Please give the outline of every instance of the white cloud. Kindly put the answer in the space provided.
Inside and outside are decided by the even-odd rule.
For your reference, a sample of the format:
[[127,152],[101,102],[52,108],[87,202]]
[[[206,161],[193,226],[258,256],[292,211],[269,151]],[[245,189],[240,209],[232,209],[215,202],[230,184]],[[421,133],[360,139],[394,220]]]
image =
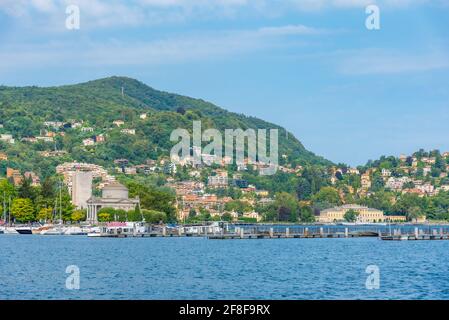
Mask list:
[[279,36],[282,35],[310,35],[327,33],[328,31],[322,29],[312,28],[307,26],[301,25],[285,25],[287,26],[273,27],[264,27],[259,29],[260,34],[267,35]]
[[[383,7],[400,8],[412,5],[433,4],[447,4],[448,0],[386,0],[0,0],[0,11],[14,17],[22,17],[27,16],[29,20],[33,22],[33,28],[37,28],[36,23],[48,25],[48,21],[52,22],[63,17],[66,5],[75,4],[80,6],[84,27],[95,26],[107,27],[112,26],[131,26],[148,25],[192,19],[212,19],[216,17],[233,17],[245,11],[252,14],[271,15],[275,12],[282,14],[295,10],[304,11],[313,11],[337,9],[361,8],[369,4],[375,3]],[[42,15],[44,19],[37,19]]]
[[100,43],[91,41],[85,39],[81,42],[60,41],[43,44],[5,45],[0,52],[0,69],[9,70],[24,68],[39,68],[43,66],[57,66],[68,62],[74,65],[86,66],[147,65],[173,64],[194,61],[203,61],[209,59],[221,59],[233,56],[289,45],[285,38],[294,36],[296,46],[305,36],[324,34],[325,30],[317,29],[300,25],[287,25],[289,26],[266,27],[257,29],[208,32],[192,35],[180,35],[165,39],[146,41],[126,41],[114,40],[104,41]]
[[446,52],[439,50],[435,50],[423,53],[415,53],[411,54],[392,50],[370,49],[365,49],[342,56],[337,69],[344,74],[355,75],[380,74],[394,74],[414,72],[422,72],[440,69],[449,68],[449,56]]

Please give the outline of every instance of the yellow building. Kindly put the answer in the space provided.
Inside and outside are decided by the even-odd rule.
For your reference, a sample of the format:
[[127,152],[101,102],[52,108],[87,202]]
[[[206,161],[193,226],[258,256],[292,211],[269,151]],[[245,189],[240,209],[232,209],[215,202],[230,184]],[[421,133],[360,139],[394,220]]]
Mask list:
[[362,189],[369,190],[367,189],[371,188],[371,181],[370,174],[368,173],[366,173],[362,175],[361,178]]
[[405,222],[407,221],[407,217],[404,215],[393,215],[389,216],[385,216],[385,220],[389,222]]
[[352,204],[332,208],[321,211],[317,222],[328,223],[336,222],[341,221],[345,221],[344,216],[348,211],[352,209],[358,214],[357,218],[357,222],[364,223],[381,222],[385,221],[385,217],[383,211],[358,205]]

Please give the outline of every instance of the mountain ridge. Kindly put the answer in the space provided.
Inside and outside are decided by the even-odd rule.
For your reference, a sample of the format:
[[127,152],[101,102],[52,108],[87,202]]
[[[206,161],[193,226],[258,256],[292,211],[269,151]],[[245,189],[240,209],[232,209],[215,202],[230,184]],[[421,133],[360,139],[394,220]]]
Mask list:
[[[285,132],[283,127],[255,117],[228,111],[214,104],[204,100],[158,90],[136,79],[120,76],[113,76],[75,84],[46,87],[31,86],[21,87],[0,86],[0,121],[3,125],[3,133],[10,133],[19,138],[40,135],[43,121],[67,121],[75,119],[95,128],[95,133],[110,127],[113,120],[125,120],[127,125],[135,127],[143,142],[148,142],[149,147],[138,150],[143,144],[131,137],[125,137],[124,143],[131,143],[130,150],[123,150],[124,154],[137,162],[156,155],[149,151],[155,149],[166,155],[173,143],[169,142],[170,131],[179,127],[188,129],[192,127],[192,120],[202,120],[205,127],[214,127],[220,130],[241,128],[245,130],[251,128],[278,129]],[[288,139],[280,132],[279,137],[279,155],[286,154],[288,163],[329,165],[333,163],[315,154],[306,149],[299,140],[290,133]],[[113,139],[98,148],[108,162],[117,153],[112,148],[127,149],[121,147],[117,138],[113,134]],[[76,145],[68,139],[60,139],[59,143],[61,149],[67,148],[71,154]],[[149,113],[149,120],[141,121],[138,118],[139,113]],[[83,137],[78,135],[75,140]],[[99,154],[99,160],[104,160]],[[105,155],[109,151],[111,155]]]

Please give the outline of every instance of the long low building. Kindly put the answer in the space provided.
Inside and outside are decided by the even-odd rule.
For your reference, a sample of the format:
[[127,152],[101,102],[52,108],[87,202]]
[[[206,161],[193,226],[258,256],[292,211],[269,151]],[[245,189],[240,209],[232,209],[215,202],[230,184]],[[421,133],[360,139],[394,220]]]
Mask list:
[[353,210],[358,214],[357,218],[357,222],[366,223],[381,222],[385,221],[385,217],[384,212],[380,210],[353,204],[345,205],[324,210],[322,210],[317,218],[318,222],[327,223],[337,222],[345,220],[345,215],[349,210]]

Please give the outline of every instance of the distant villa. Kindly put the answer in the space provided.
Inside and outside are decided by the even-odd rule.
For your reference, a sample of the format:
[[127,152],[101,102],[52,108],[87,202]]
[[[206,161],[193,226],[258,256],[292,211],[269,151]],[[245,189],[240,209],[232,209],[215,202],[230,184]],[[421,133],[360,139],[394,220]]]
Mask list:
[[364,223],[369,223],[391,221],[406,221],[406,216],[385,216],[383,211],[376,209],[354,204],[349,204],[338,207],[322,210],[317,218],[317,222],[328,223],[337,222],[345,220],[344,216],[349,210],[353,210],[358,214],[357,218],[357,222]]

